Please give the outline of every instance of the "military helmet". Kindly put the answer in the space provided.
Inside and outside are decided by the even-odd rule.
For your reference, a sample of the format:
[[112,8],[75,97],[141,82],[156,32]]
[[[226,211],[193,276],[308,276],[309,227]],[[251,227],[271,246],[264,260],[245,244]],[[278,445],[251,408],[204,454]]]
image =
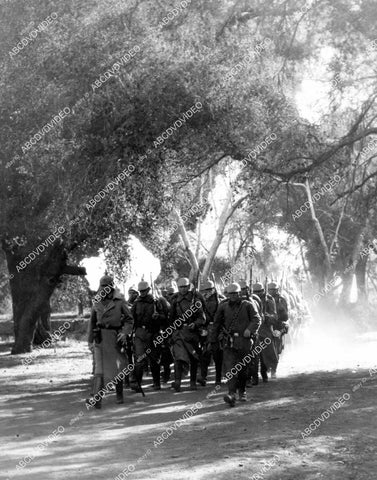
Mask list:
[[138,291],[134,285],[133,285],[129,287],[128,292],[129,293],[133,293],[131,292],[138,293]]
[[186,286],[190,286],[190,282],[188,278],[184,277],[180,278],[179,278],[177,282],[177,286],[180,287]]
[[138,283],[138,290],[141,291],[146,290],[151,287],[150,286],[149,283],[145,281],[142,281]]
[[114,287],[114,280],[111,276],[107,275],[105,275],[100,278],[100,287],[103,286],[107,286]]
[[258,282],[253,285],[253,291],[254,293],[263,292],[264,290],[264,288],[262,284]]
[[248,286],[246,282],[247,281],[241,280],[239,283],[241,289],[249,288],[248,287]]
[[276,282],[270,282],[268,285],[268,290],[277,290],[279,288]]
[[201,286],[201,290],[208,290],[214,288],[214,282],[212,281],[208,281],[204,282]]
[[227,290],[228,293],[239,293],[241,290],[241,288],[239,284],[237,283],[232,283],[228,285]]
[[167,294],[172,294],[176,293],[176,289],[175,288],[171,286],[172,287],[168,287],[167,290]]

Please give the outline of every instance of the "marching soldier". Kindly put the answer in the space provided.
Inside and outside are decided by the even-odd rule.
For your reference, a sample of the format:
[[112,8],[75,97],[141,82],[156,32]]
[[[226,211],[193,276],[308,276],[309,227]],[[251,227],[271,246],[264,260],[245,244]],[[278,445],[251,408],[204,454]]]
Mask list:
[[221,295],[217,293],[214,283],[211,281],[207,281],[202,286],[201,292],[205,300],[205,307],[206,321],[205,328],[202,332],[203,334],[201,338],[202,348],[202,352],[200,360],[200,376],[197,381],[200,385],[205,386],[209,367],[212,356],[215,364],[215,385],[221,385],[221,373],[222,369],[223,353],[218,343],[210,343],[209,340],[213,326],[215,315],[219,305],[225,298]]
[[[278,359],[284,348],[284,337],[288,332],[288,305],[286,299],[280,294],[278,285],[274,282],[268,283],[268,290],[269,294],[273,297],[276,306],[277,316],[276,320],[274,323],[274,329],[273,331],[275,347],[278,355]],[[271,371],[271,378],[276,378],[276,366]]]
[[250,293],[250,291],[249,287],[245,281],[240,281],[241,293],[241,298],[243,298],[250,301],[251,300],[255,301],[259,309],[259,313],[261,313],[261,308],[262,306],[260,298],[254,293]]
[[166,300],[171,304],[172,300],[172,299],[177,292],[175,288],[172,286],[171,286],[167,288]]
[[[259,383],[258,376],[258,371],[260,359],[258,354],[255,354],[247,368],[247,381],[246,385],[248,388]],[[245,299],[249,301],[254,301],[258,312],[262,319],[262,304],[260,298],[255,294],[250,292],[249,286],[247,284],[244,280],[240,281],[241,293],[241,298]],[[252,338],[254,342],[255,346],[259,344],[258,334]]]
[[128,290],[128,300],[127,302],[129,306],[130,309],[138,297],[139,296],[139,292],[137,290],[134,286],[131,286]]
[[[261,351],[260,356],[261,375],[264,383],[268,381],[268,371],[271,369],[276,371],[278,361],[278,357],[273,339],[275,338],[272,333],[275,321],[276,321],[276,308],[274,300],[271,295],[268,294],[261,283],[255,283],[253,286],[253,291],[259,298],[261,303],[262,319],[262,323],[258,335],[260,342],[264,342],[265,348]],[[254,383],[256,378],[258,384],[258,368],[259,360],[256,366],[257,370],[253,374]],[[266,339],[270,339],[267,344]]]
[[[123,349],[123,352],[125,356],[127,365],[133,364],[133,341],[131,335],[127,337],[125,345]],[[131,286],[128,290],[128,297],[127,304],[130,310],[131,309],[136,299],[138,298],[139,294],[135,286]],[[134,376],[132,371],[132,373],[127,373],[124,380],[125,387],[128,388],[130,387],[130,382],[135,384],[135,380]]]
[[236,283],[231,283],[227,288],[229,299],[220,304],[216,313],[210,341],[215,342],[219,340],[223,349],[225,378],[228,378],[228,394],[224,396],[224,401],[232,407],[235,405],[237,387],[239,394],[239,401],[247,401],[246,393],[247,361],[250,357],[250,352],[252,345],[251,336],[256,334],[261,323],[261,319],[253,302],[246,301],[240,297],[240,285]]
[[143,371],[147,369],[149,361],[153,380],[153,387],[156,391],[161,389],[160,382],[160,366],[159,359],[161,352],[161,346],[154,341],[160,330],[165,329],[168,317],[168,311],[164,306],[160,300],[156,300],[150,292],[151,288],[148,282],[143,281],[138,284],[139,295],[133,305],[131,310],[134,320],[134,349],[135,365],[134,374],[138,388],[135,390],[140,390],[143,375]]
[[100,280],[100,286],[93,304],[89,325],[88,338],[89,349],[93,349],[94,355],[94,399],[86,402],[92,404],[96,408],[101,408],[101,391],[105,384],[112,382],[115,383],[117,403],[123,403],[123,378],[117,378],[125,365],[124,358],[121,352],[122,345],[125,343],[127,335],[131,334],[133,325],[133,320],[124,298],[114,287],[113,278],[105,274]]
[[181,383],[183,371],[190,368],[190,390],[196,390],[197,371],[200,351],[200,347],[199,343],[200,339],[199,333],[201,327],[205,325],[204,301],[202,296],[194,291],[190,291],[190,283],[188,278],[180,278],[177,283],[179,291],[173,296],[171,301],[170,324],[175,328],[171,338],[172,347],[172,351],[174,359],[175,381],[171,384],[177,393],[181,390]]
[[[164,384],[168,383],[170,379],[171,375],[171,365],[173,362],[173,358],[170,349],[168,340],[164,340],[160,345],[160,364],[163,370],[162,373],[162,380]],[[170,316],[170,304],[166,297],[158,297],[161,303],[166,314],[166,324]]]

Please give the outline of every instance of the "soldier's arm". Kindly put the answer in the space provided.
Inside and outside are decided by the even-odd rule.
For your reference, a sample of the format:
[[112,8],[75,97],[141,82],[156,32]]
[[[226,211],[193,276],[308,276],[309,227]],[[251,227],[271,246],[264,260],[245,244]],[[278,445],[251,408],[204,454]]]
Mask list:
[[91,314],[88,325],[88,343],[91,344],[92,344],[94,339],[93,336],[93,329],[96,328],[97,324],[97,317],[96,312],[92,306]]
[[168,323],[170,325],[172,325],[176,319],[177,315],[177,302],[176,298],[173,297],[171,302],[171,306],[170,311]]
[[256,306],[254,302],[250,301],[250,303],[248,300],[246,307],[249,320],[249,324],[247,328],[251,333],[253,335],[257,333],[261,324],[261,318],[258,312],[257,306]]
[[273,298],[267,298],[266,301],[266,312],[265,317],[267,326],[271,326],[274,328],[277,321],[277,315],[275,302]]
[[134,321],[130,311],[127,305],[125,300],[122,300],[121,308],[122,316],[121,320],[122,326],[122,333],[126,335],[130,335],[132,332]]
[[206,304],[203,295],[196,291],[194,304],[199,301],[201,305],[197,310],[195,315],[195,319],[194,323],[198,326],[202,326],[206,324],[206,316],[205,312],[206,308]]
[[158,316],[157,320],[161,329],[165,329],[168,325],[169,311],[169,305],[167,301],[163,298],[159,298],[156,302],[156,312]]
[[281,310],[280,320],[283,322],[288,323],[289,318],[288,315],[288,305],[286,299],[283,297],[281,297],[280,300],[280,307],[282,311]]
[[214,320],[213,328],[212,329],[209,336],[209,342],[212,343],[216,343],[218,340],[218,338],[221,328],[224,324],[224,304],[220,304],[215,315]]

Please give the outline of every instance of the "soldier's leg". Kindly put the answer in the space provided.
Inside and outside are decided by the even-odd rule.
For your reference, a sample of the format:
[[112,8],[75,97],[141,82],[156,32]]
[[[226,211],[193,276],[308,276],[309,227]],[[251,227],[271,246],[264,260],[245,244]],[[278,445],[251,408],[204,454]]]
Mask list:
[[182,361],[178,360],[177,359],[174,363],[174,373],[175,379],[172,385],[173,387],[177,392],[180,391],[181,387],[181,383],[183,371],[183,368]]
[[95,374],[93,378],[93,395],[90,399],[86,399],[86,403],[91,406],[92,406],[97,409],[101,409],[102,403],[102,391],[104,382],[103,381],[103,376],[101,375]]
[[196,390],[197,388],[196,383],[197,379],[198,361],[197,359],[190,355],[190,389],[192,390]]
[[268,370],[265,364],[262,353],[260,356],[260,357],[261,375],[264,383],[268,382],[268,377],[267,372]]
[[228,380],[227,384],[228,390],[228,395],[224,395],[224,401],[230,405],[230,406],[234,406],[238,380],[237,375],[238,371],[234,368],[237,362],[236,354],[234,349],[229,348],[225,348],[223,353],[224,357],[224,371],[225,376]]
[[171,373],[171,369],[170,364],[171,364],[173,360],[170,351],[168,347],[164,345],[162,348],[161,357],[161,364],[163,368],[163,383],[167,383],[170,379]]
[[94,343],[93,348],[93,360],[94,372],[93,378],[92,391],[93,397],[90,399],[86,399],[86,402],[97,409],[100,409],[102,404],[102,398],[101,391],[103,388],[104,383],[103,370],[103,353],[101,343]]
[[153,386],[155,390],[159,390],[161,389],[160,382],[160,363],[156,359],[151,352],[150,363],[151,370],[153,381]]
[[213,350],[213,357],[215,365],[215,385],[220,385],[221,383],[222,368],[223,360],[223,352],[219,347]]
[[[127,365],[128,366],[133,364],[133,358],[132,349],[130,345],[128,345],[125,352],[126,359]],[[124,384],[126,388],[129,388],[130,387],[130,383],[133,379],[134,380],[132,373],[128,373],[125,375]]]
[[120,379],[115,382],[116,396],[116,402],[117,404],[121,404],[124,403],[123,394],[123,384],[124,386],[123,380],[120,380]]
[[[238,372],[238,380],[239,400],[242,401],[246,401],[246,387],[247,377],[248,369],[247,371],[248,366],[246,365],[241,367],[243,368]],[[242,358],[244,358],[244,356],[239,357],[239,362],[242,362]]]
[[281,342],[281,338],[275,338],[275,336],[273,340],[274,344],[276,353],[276,359],[273,363],[271,367],[271,379],[277,378],[276,377],[276,372],[279,361],[279,357],[282,350],[281,347],[282,343]]
[[259,355],[255,355],[252,359],[250,363],[250,370],[252,381],[252,385],[258,385],[259,381],[259,369],[260,357]]
[[199,360],[200,366],[200,375],[198,379],[198,383],[204,386],[206,385],[206,381],[208,373],[208,368],[210,364],[212,354],[206,349],[205,349],[200,357],[200,362]]

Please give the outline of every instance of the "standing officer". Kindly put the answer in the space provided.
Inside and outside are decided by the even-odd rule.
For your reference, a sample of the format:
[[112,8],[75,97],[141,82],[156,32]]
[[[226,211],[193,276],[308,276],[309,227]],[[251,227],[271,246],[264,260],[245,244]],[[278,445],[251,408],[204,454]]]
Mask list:
[[190,390],[196,390],[197,371],[200,352],[199,340],[200,341],[199,329],[205,325],[204,302],[203,297],[195,291],[190,291],[190,283],[188,278],[180,278],[177,283],[179,291],[171,298],[170,325],[174,325],[175,329],[171,339],[175,373],[175,380],[172,385],[176,392],[180,392],[183,371],[190,368]]
[[[278,359],[284,348],[284,335],[288,333],[288,305],[286,299],[280,294],[278,286],[276,282],[272,282],[268,284],[268,290],[269,294],[273,297],[276,306],[277,316],[276,320],[274,323],[274,329],[273,331],[275,347],[278,355]],[[276,378],[276,372],[277,364],[271,371],[271,378]]]
[[151,288],[148,282],[143,281],[138,284],[139,296],[135,301],[131,310],[134,321],[134,357],[135,365],[134,374],[138,387],[136,390],[140,389],[143,375],[143,371],[147,369],[149,361],[153,380],[153,387],[156,391],[161,389],[160,382],[160,362],[161,346],[154,341],[160,330],[165,329],[168,316],[168,311],[164,307],[160,300],[156,300],[150,292]]
[[[100,280],[100,286],[94,301],[89,323],[88,342],[90,348],[94,350],[94,404],[95,408],[101,408],[101,397],[99,394],[104,385],[110,382],[115,383],[116,391],[117,403],[123,403],[123,379],[119,379],[118,375],[125,366],[124,358],[121,352],[122,345],[125,343],[127,335],[131,334],[133,325],[133,320],[124,298],[114,287],[114,282],[112,277],[105,275]],[[93,401],[88,402],[93,404]]]
[[216,312],[220,303],[226,298],[218,293],[213,282],[212,281],[208,281],[202,284],[201,292],[205,301],[205,309],[206,321],[205,328],[201,337],[202,348],[202,352],[200,360],[200,376],[197,381],[200,385],[205,386],[209,367],[212,356],[215,364],[215,385],[221,385],[221,377],[223,356],[223,352],[220,348],[219,342],[215,343],[210,343],[209,338],[210,338]]
[[223,349],[225,378],[228,377],[228,394],[224,396],[224,401],[232,407],[235,405],[237,387],[239,394],[239,401],[246,401],[247,359],[252,346],[251,336],[256,334],[261,323],[261,319],[254,303],[241,299],[240,294],[241,290],[240,285],[236,283],[231,283],[227,288],[229,299],[219,305],[216,315],[211,336],[211,341],[215,342],[219,339]]

